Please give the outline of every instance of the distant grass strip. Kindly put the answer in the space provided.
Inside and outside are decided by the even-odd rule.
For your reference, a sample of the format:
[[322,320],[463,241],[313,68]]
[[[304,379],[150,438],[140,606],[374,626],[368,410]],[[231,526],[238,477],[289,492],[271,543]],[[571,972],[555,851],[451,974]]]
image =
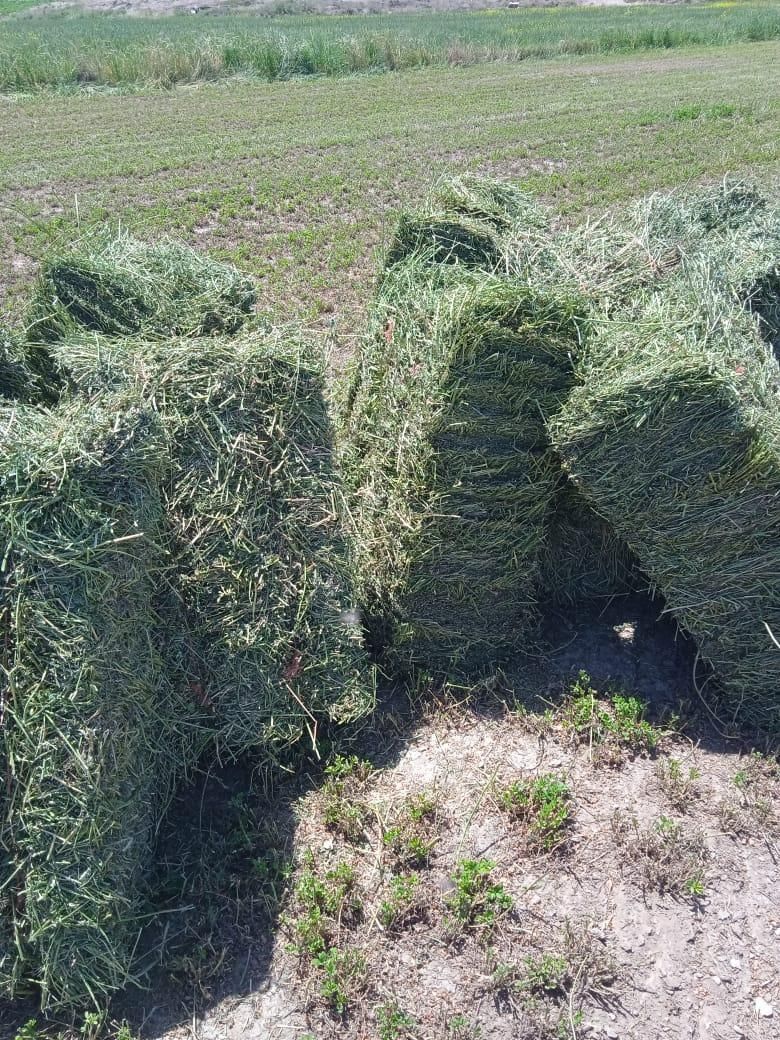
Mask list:
[[155,85],[165,87],[238,75],[280,80],[309,75],[344,76],[359,72],[487,62],[511,62],[568,55],[611,54],[780,39],[780,7],[767,3],[741,3],[730,5],[634,5],[624,8],[557,8],[424,14],[353,16],[219,16],[158,19],[89,15],[44,20],[19,18],[5,21],[0,42],[0,91],[13,92],[59,87]]

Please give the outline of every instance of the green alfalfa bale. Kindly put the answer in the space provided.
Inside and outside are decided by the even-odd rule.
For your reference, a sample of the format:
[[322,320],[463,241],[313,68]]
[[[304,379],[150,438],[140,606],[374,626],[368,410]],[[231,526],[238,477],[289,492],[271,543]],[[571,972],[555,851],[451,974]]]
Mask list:
[[167,453],[167,436],[156,416],[130,395],[68,402],[52,411],[20,406],[0,408],[0,551],[7,630],[2,649],[3,744],[9,792],[2,829],[5,861],[13,870],[1,886],[14,898],[16,946],[24,954],[17,970],[22,985],[39,985],[42,1007],[103,1005],[108,996],[133,978],[134,954],[146,910],[144,886],[158,824],[177,781],[185,777],[199,749],[198,705],[170,680],[155,638],[160,625],[154,604],[168,567],[160,487]]
[[638,569],[637,562],[624,542],[618,537],[610,524],[598,515],[572,482],[563,478],[550,504],[546,518],[545,535],[540,552],[540,599],[559,605],[567,605],[590,600],[602,600],[646,588],[646,583]]
[[456,264],[475,269],[490,271],[505,271],[509,262],[507,254],[511,242],[515,252],[527,247],[529,239],[536,241],[548,233],[549,217],[531,196],[509,183],[472,175],[440,180],[431,190],[418,211],[401,215],[386,253],[385,263],[386,269],[413,256],[425,257],[429,263]]
[[399,218],[392,240],[386,252],[385,264],[388,268],[414,255],[429,254],[432,262],[446,264],[460,264],[470,267],[492,270],[501,266],[503,257],[501,241],[494,230],[478,221],[455,213],[451,214],[444,211],[428,211],[421,213],[402,214]]
[[257,294],[251,281],[231,267],[212,260],[168,238],[149,245],[121,231],[98,230],[79,239],[66,250],[45,259],[28,312],[28,338],[35,343],[52,343],[84,330],[116,336],[142,334],[150,336],[197,335],[237,331],[253,309]]
[[780,631],[780,372],[753,319],[708,279],[706,266],[638,305],[621,320],[602,325],[582,368],[582,380],[550,427],[555,445],[582,492],[632,550],[647,577],[665,600],[666,609],[696,641],[701,658],[711,666],[724,701],[718,711],[772,730],[780,729],[780,656],[770,634]]
[[293,330],[247,333],[234,339],[174,340],[163,343],[90,339],[63,343],[56,356],[82,394],[104,385],[126,386],[157,411],[171,439],[170,469],[164,484],[164,508],[171,531],[172,582],[182,609],[190,651],[186,681],[209,709],[219,758],[232,758],[249,752],[257,763],[271,762],[307,734],[314,742],[322,722],[350,722],[370,712],[374,702],[374,677],[366,662],[359,622],[355,615],[339,518],[340,489],[332,468],[332,438],[325,400],[321,357]]
[[30,381],[30,374],[23,362],[21,351],[10,331],[0,326],[0,399],[13,400],[23,399],[29,391]]
[[395,666],[470,676],[486,673],[529,644],[536,623],[538,556],[546,511],[557,480],[556,464],[549,456],[543,417],[556,411],[574,379],[572,357],[578,346],[579,326],[570,301],[535,293],[532,289],[494,277],[433,274],[419,256],[389,271],[374,302],[370,328],[353,371],[340,424],[340,459],[348,490],[348,514],[359,595],[376,646],[387,649]]
[[492,228],[497,232],[505,234],[531,228],[545,232],[549,226],[549,217],[533,196],[509,182],[477,175],[467,174],[443,180],[433,188],[430,198],[431,204],[442,211],[463,216]]
[[[609,314],[631,301],[637,294],[658,288],[717,251],[729,268],[734,268],[735,251],[743,248],[737,244],[741,238],[750,239],[768,218],[767,200],[754,185],[737,180],[727,179],[719,184],[691,190],[655,193],[621,210],[574,228],[565,229],[540,244],[533,253],[533,265],[537,281],[567,285],[587,296],[600,311]],[[517,264],[510,262],[510,270],[517,270]],[[524,270],[528,268],[527,258],[523,258]]]

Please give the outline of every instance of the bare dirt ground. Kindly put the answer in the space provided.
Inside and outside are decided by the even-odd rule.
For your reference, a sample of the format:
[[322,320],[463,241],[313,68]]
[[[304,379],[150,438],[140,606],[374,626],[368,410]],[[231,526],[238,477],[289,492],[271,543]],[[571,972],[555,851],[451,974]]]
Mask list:
[[[776,762],[740,740],[721,736],[695,695],[691,650],[645,599],[614,601],[601,612],[570,610],[548,618],[548,634],[558,648],[545,665],[526,662],[507,685],[473,694],[429,691],[412,705],[404,695],[388,693],[372,731],[357,735],[356,753],[373,761],[373,772],[356,767],[280,793],[267,818],[280,848],[291,854],[292,872],[271,926],[240,901],[224,909],[177,976],[152,989],[127,1013],[136,1034],[157,1040],[330,1040],[337,1037],[385,1040],[555,1040],[584,1037],[608,1040],[780,1038],[780,906],[777,901],[780,773]],[[591,675],[586,688],[606,711],[617,690],[646,699],[653,739],[630,727],[621,737],[574,725],[584,703],[567,693],[582,668]],[[564,783],[568,792],[567,820],[545,848],[532,818],[507,811],[506,791],[545,775]],[[488,881],[467,897],[462,864],[488,860]]]

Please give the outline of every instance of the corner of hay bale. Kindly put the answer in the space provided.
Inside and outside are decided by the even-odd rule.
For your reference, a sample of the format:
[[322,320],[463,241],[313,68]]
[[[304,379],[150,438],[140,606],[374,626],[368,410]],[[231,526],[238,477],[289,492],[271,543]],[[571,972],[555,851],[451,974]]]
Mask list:
[[118,336],[131,335],[199,335],[238,330],[252,310],[257,296],[252,282],[231,267],[202,256],[182,244],[166,239],[151,245],[140,241],[121,229],[117,232],[97,231],[85,236],[62,253],[49,257],[43,265],[28,312],[28,337],[31,342],[51,343],[83,330]]
[[557,481],[557,464],[550,456],[543,420],[557,411],[573,380],[573,356],[579,348],[579,311],[571,302],[495,277],[469,278],[443,287],[424,281],[414,263],[391,270],[374,303],[371,331],[364,342],[341,423],[340,458],[348,489],[348,511],[359,594],[377,644],[388,644],[395,664],[442,673],[481,674],[527,646],[535,627],[538,557],[546,512]]
[[333,470],[332,434],[325,401],[323,366],[319,355],[293,330],[274,330],[195,342],[179,339],[162,343],[89,339],[63,343],[56,353],[59,362],[83,394],[96,385],[129,386],[142,400],[152,402],[171,438],[170,467],[163,494],[174,562],[171,579],[182,607],[190,646],[189,676],[210,708],[218,756],[231,758],[249,752],[258,761],[268,761],[306,734],[313,740],[320,722],[350,722],[370,712],[374,702],[374,676],[366,661],[360,625],[354,621],[353,602],[339,517],[340,487]]
[[767,630],[780,631],[780,570],[776,548],[780,541],[780,372],[749,315],[723,295],[701,283],[679,283],[667,293],[646,299],[640,322],[604,324],[589,354],[585,377],[551,425],[553,440],[579,487],[636,555],[644,572],[665,599],[667,610],[695,640],[702,658],[712,666],[723,696],[723,711],[766,729],[780,730],[780,656]]
[[171,680],[158,643],[157,589],[165,580],[164,522],[159,490],[165,435],[155,416],[128,398],[106,397],[89,402],[71,401],[51,411],[22,406],[0,408],[0,540],[3,562],[2,604],[7,634],[1,651],[4,692],[3,756],[10,780],[1,833],[8,875],[2,880],[16,908],[10,985],[37,983],[43,1007],[99,1002],[130,979],[144,896],[144,878],[157,825],[174,785],[194,762],[198,746],[191,703]]

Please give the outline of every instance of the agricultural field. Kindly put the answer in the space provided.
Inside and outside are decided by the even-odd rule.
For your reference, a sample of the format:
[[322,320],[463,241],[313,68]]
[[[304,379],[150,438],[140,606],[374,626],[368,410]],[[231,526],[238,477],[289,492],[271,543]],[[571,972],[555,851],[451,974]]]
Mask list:
[[0,995],[0,1040],[630,1040],[780,1037],[780,917],[776,896],[780,833],[778,541],[780,520],[780,4],[763,2],[349,15],[216,13],[160,18],[50,9],[0,0],[0,763]]

